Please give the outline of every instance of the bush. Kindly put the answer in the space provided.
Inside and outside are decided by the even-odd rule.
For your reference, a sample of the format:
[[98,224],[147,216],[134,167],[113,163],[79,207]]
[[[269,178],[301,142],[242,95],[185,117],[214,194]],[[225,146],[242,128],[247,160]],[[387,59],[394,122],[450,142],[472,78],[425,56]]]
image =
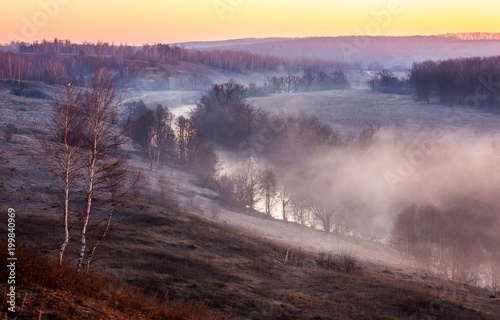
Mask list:
[[358,272],[361,270],[361,266],[360,261],[350,253],[343,252],[338,255],[320,253],[316,259],[316,263],[321,267],[328,270],[349,274]]
[[11,90],[11,94],[18,96],[29,98],[42,99],[50,99],[50,96],[46,95],[45,93],[38,89],[32,88],[16,87]]
[[6,127],[2,130],[4,131],[5,141],[8,142],[12,141],[13,134],[14,135],[18,133],[18,129],[17,128],[14,124],[10,123],[6,125]]
[[176,199],[176,197],[174,187],[172,182],[165,173],[162,172],[157,175],[157,179],[158,197],[162,204],[163,203],[175,203]]
[[221,212],[220,208],[218,206],[214,205],[211,205],[209,209],[210,217],[214,220],[218,220],[220,216]]
[[359,260],[354,256],[350,253],[346,253],[344,252],[337,256],[336,264],[337,270],[335,271],[338,271],[349,274],[358,272],[361,270],[361,266]]
[[385,69],[377,73],[376,77],[369,82],[372,90],[377,91],[382,93],[393,94],[402,94],[402,95],[411,93],[410,87],[407,79],[403,78],[399,79],[398,77],[394,76],[393,72]]
[[251,82],[248,87],[247,94],[248,97],[264,97],[269,95],[269,88],[265,86],[257,86],[255,82]]

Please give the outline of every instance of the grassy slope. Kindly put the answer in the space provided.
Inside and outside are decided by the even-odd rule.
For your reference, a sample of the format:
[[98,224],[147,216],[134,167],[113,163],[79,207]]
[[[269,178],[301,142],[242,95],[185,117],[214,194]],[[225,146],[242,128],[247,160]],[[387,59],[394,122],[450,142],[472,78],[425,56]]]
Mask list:
[[[220,313],[214,313],[201,303],[186,302],[179,299],[160,298],[150,293],[145,293],[143,289],[126,284],[118,279],[114,279],[108,276],[91,273],[87,274],[76,274],[73,265],[67,265],[59,266],[56,259],[46,254],[39,253],[37,249],[18,244],[16,248],[17,265],[16,270],[16,280],[17,306],[15,315],[9,312],[9,316],[17,316],[17,319],[215,319],[229,319]],[[0,289],[5,290],[5,275],[8,271],[4,264],[0,267],[2,284]],[[3,307],[0,315],[5,316],[6,309],[5,296],[3,296]],[[2,260],[6,259],[6,253],[1,252]],[[2,248],[6,246],[6,241],[1,241]]]
[[[179,298],[203,302],[213,309],[242,318],[263,319],[385,319],[418,318],[430,315],[440,319],[494,319],[500,312],[500,299],[491,299],[487,291],[474,288],[457,288],[454,284],[416,274],[407,274],[400,270],[390,270],[371,265],[364,265],[360,271],[348,274],[341,271],[330,270],[318,262],[318,257],[299,248],[290,248],[296,257],[291,266],[282,264],[288,248],[278,243],[270,242],[235,228],[212,222],[178,209],[149,203],[139,197],[121,209],[111,236],[101,249],[95,270],[115,276],[158,297]],[[18,240],[34,246],[36,250],[54,257],[61,242],[61,226],[56,207],[52,205],[51,195],[55,192],[50,175],[46,173],[48,163],[29,130],[47,118],[39,116],[48,110],[48,105],[42,101],[17,98],[0,94],[2,127],[7,122],[15,123],[21,130],[12,143],[3,143],[0,150],[0,170],[2,177],[0,188],[1,211],[6,212],[7,207],[14,207],[18,214]],[[96,317],[138,318],[115,305],[114,299],[99,292],[90,298],[58,289],[44,283],[38,284],[33,281],[19,288],[19,292],[28,294],[25,310],[44,311],[53,312],[61,317],[69,310],[75,310],[75,318],[83,318],[84,314]],[[74,246],[68,248],[68,260],[77,258],[76,238],[72,238]],[[5,224],[0,224],[1,234],[5,234]]]

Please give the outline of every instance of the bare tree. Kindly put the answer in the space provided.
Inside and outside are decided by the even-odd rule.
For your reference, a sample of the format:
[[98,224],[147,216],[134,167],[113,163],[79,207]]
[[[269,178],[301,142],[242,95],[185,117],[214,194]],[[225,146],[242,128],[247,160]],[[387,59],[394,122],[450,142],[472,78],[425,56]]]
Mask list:
[[140,175],[139,175],[132,181],[126,184],[127,170],[124,166],[122,160],[111,167],[106,172],[102,179],[103,183],[103,188],[109,195],[109,199],[108,199],[110,206],[104,228],[97,239],[94,244],[90,246],[91,248],[88,255],[86,266],[86,273],[90,270],[91,266],[95,260],[95,252],[101,243],[108,235],[111,229],[112,223],[112,219],[121,200],[132,190]]
[[218,170],[218,157],[211,144],[201,133],[198,125],[192,117],[186,118],[183,116],[178,116],[176,123],[177,141],[179,161],[183,168],[197,176],[197,177],[203,185],[214,182],[214,179]]
[[377,77],[376,79],[377,85],[385,87],[388,87],[395,84],[398,80],[397,77],[394,76],[393,72],[386,69],[383,69],[377,73]]
[[282,217],[284,221],[287,221],[287,214],[286,209],[291,200],[295,193],[291,190],[289,182],[285,181],[281,181],[277,188],[277,192],[280,205],[281,205],[282,213]]
[[196,123],[201,134],[205,137],[211,140],[234,148],[244,142],[248,142],[252,135],[262,126],[266,119],[266,112],[246,102],[247,88],[231,80],[229,82],[221,85],[212,85],[212,89],[205,95],[201,98],[192,114],[192,118]]
[[297,92],[299,88],[301,81],[301,77],[291,74],[286,75],[269,77],[266,80],[266,85],[270,91],[277,93],[290,93]]
[[101,67],[99,55],[97,65],[90,90],[83,105],[83,116],[85,120],[87,129],[84,136],[85,164],[86,173],[85,178],[87,186],[85,193],[85,206],[83,214],[83,224],[81,232],[81,246],[79,258],[77,264],[77,270],[80,271],[83,263],[86,251],[86,242],[87,228],[91,217],[93,201],[94,197],[101,192],[106,176],[121,165],[121,160],[117,157],[119,149],[124,142],[124,130],[120,130],[117,126],[119,114],[119,106],[120,100],[116,93],[116,88],[108,71]]
[[360,143],[361,147],[365,148],[370,146],[371,145],[373,141],[373,137],[379,132],[380,128],[380,124],[376,124],[373,122],[369,122],[365,121],[366,127],[362,132],[359,138]]
[[420,100],[425,100],[430,105],[430,95],[432,91],[436,86],[437,68],[434,62],[429,60],[421,63],[415,62],[413,63],[412,68],[410,72],[409,79],[410,84],[414,87]]
[[265,111],[258,107],[257,108],[250,104],[241,102],[243,103],[232,104],[231,111],[234,115],[234,123],[243,131],[243,135],[246,139],[251,138],[254,130],[264,123],[268,115]]
[[305,91],[310,91],[312,84],[316,77],[316,75],[314,71],[310,69],[309,69],[305,71],[301,79],[302,84],[305,86]]
[[391,235],[391,243],[402,253],[403,253],[408,257],[410,257],[413,243],[415,237],[413,227],[414,229],[415,223],[416,209],[415,205],[411,205],[398,214],[394,223],[393,228]]
[[15,67],[15,56],[14,54],[9,52],[6,57],[6,65],[7,77],[13,84],[15,81],[15,74],[16,76]]
[[60,83],[64,76],[65,69],[63,64],[56,60],[56,58],[50,58],[44,65],[44,76],[46,81],[51,84],[55,84]]
[[218,177],[217,181],[219,194],[222,199],[228,203],[232,205],[234,204],[235,190],[235,183],[234,179],[230,176],[226,174],[223,174]]
[[260,200],[259,183],[259,170],[257,166],[255,158],[250,158],[242,164],[237,169],[235,176],[235,200],[249,209],[249,212],[252,212],[256,203]]
[[397,217],[392,234],[392,242],[409,257],[414,259],[422,268],[438,270],[441,274],[461,282],[477,283],[484,272],[484,263],[490,261],[487,252],[492,239],[488,237],[487,226],[491,224],[490,218],[483,216],[482,209],[475,208],[469,212],[463,201],[459,206],[443,211],[429,205],[419,207],[412,205],[403,210]]
[[70,77],[68,77],[68,83],[65,89],[61,89],[56,96],[52,111],[52,129],[56,134],[57,143],[53,144],[47,141],[45,137],[37,137],[45,150],[53,161],[56,167],[55,172],[62,186],[62,197],[63,221],[65,237],[59,253],[59,264],[62,264],[64,252],[69,241],[69,227],[68,222],[71,191],[81,164],[78,156],[81,148],[81,133],[83,129],[83,125],[80,118],[81,113],[78,105],[80,101],[80,91],[71,85]]
[[132,136],[138,147],[144,151],[148,158],[150,163],[150,170],[157,172],[161,163],[168,154],[174,153],[176,140],[175,133],[173,127],[174,116],[166,106],[158,105],[155,111],[149,110],[142,112],[140,116],[135,120],[133,125]]
[[271,210],[273,206],[275,197],[277,193],[277,186],[276,177],[272,169],[268,168],[261,173],[260,178],[259,185],[260,189],[265,201],[265,214],[271,216]]
[[172,127],[174,116],[169,110],[168,107],[164,107],[159,104],[154,113],[152,126],[149,132],[148,141],[148,152],[150,160],[150,169],[156,172],[158,169],[161,161],[167,152],[174,149],[175,143],[175,134]]
[[329,199],[323,198],[309,198],[311,211],[316,219],[321,223],[325,232],[331,232],[333,224],[333,218],[336,211],[333,205]]
[[494,260],[490,263],[491,271],[491,286],[493,290],[494,295],[496,296],[500,291],[500,259],[497,258],[496,261]]
[[303,225],[310,225],[314,223],[310,218],[310,202],[306,196],[301,192],[297,192],[291,200],[291,204],[293,216],[294,220],[299,223]]
[[285,89],[285,92],[290,93],[299,91],[298,90],[298,89],[300,82],[300,77],[295,75],[289,74],[286,76],[282,77],[283,85]]
[[192,155],[193,159],[189,163],[189,168],[190,172],[194,174],[205,187],[210,183],[213,182],[218,170],[218,164],[219,160],[217,155],[208,141],[202,140],[200,144],[196,149],[196,152]]
[[19,86],[21,81],[21,76],[23,68],[23,64],[24,62],[23,60],[20,56],[16,58],[16,65],[18,78],[17,82]]
[[195,121],[191,118],[186,118],[181,115],[176,119],[177,137],[178,154],[180,161],[181,165],[188,169],[190,168],[194,160],[195,155],[203,141],[197,125]]
[[193,90],[205,90],[210,87],[211,83],[212,85],[212,80],[206,76],[200,74],[192,73],[188,78],[190,85]]

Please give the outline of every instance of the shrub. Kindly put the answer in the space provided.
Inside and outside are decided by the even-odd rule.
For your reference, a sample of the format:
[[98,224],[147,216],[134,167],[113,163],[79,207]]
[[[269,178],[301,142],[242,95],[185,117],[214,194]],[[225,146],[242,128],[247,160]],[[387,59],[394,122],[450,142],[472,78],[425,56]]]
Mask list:
[[220,216],[221,212],[220,208],[218,206],[214,205],[213,205],[209,207],[210,217],[214,220],[218,220]]
[[39,89],[31,88],[16,87],[11,90],[11,94],[18,96],[29,98],[42,99],[50,99],[50,96],[49,96]]
[[8,142],[12,141],[13,134],[14,135],[18,133],[18,129],[17,128],[14,124],[10,123],[8,124],[7,124],[3,130],[4,131],[5,141]]
[[359,272],[361,269],[361,265],[359,260],[353,255],[350,253],[342,252],[337,255],[331,254],[319,253],[316,259],[316,263],[321,267],[328,270],[349,274]]

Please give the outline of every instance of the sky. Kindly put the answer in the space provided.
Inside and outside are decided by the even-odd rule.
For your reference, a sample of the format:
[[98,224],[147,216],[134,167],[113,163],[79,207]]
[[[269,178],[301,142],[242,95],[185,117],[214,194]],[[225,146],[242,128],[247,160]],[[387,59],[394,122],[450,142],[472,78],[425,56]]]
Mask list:
[[147,43],[166,43],[244,38],[329,36],[350,35],[424,35],[463,32],[500,32],[500,0],[465,1],[461,0],[256,0],[48,0],[0,0],[0,44],[18,40],[30,42],[43,39],[68,39],[74,42],[99,41],[140,45]]

